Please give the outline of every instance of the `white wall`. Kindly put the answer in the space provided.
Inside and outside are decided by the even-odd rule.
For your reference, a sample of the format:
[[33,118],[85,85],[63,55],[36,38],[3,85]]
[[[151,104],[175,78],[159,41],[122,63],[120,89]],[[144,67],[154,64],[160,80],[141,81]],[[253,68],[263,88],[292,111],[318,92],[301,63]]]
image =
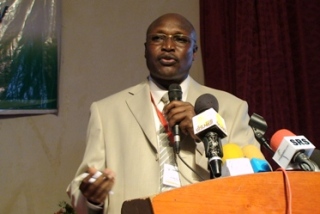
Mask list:
[[[62,21],[61,26],[61,58],[59,86],[59,115],[24,116],[6,117],[0,116],[0,167],[1,171],[0,184],[0,213],[20,214],[25,213],[36,214],[53,213],[58,210],[58,201],[69,200],[65,192],[66,187],[71,180],[82,158],[85,146],[85,135],[89,114],[89,108],[92,101],[100,99],[141,81],[147,76],[148,72],[145,65],[144,50],[145,31],[151,21],[164,13],[171,12],[176,12],[185,16],[192,22],[199,34],[199,0],[63,0],[61,6]],[[200,51],[199,49],[198,57],[193,66],[191,74],[197,80],[203,84],[203,78]]]

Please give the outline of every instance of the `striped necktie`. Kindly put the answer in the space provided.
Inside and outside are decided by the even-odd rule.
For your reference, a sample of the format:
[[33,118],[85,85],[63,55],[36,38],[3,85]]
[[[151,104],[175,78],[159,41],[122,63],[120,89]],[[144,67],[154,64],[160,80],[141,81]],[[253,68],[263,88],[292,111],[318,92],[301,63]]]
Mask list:
[[[160,170],[160,174],[161,192],[163,192],[174,188],[163,184],[163,180],[164,166],[165,164],[169,164],[173,166],[175,166],[175,158],[174,154],[173,149],[169,144],[168,134],[162,124],[161,123],[159,134],[159,158]],[[167,104],[169,100],[168,99],[168,95],[167,93],[162,97],[161,101],[165,104]]]

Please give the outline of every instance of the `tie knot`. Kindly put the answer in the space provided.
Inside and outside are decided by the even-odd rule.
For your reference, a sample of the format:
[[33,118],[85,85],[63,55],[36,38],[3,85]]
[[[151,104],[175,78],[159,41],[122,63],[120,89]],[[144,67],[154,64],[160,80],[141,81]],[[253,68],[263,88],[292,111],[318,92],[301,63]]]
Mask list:
[[162,96],[161,101],[165,104],[167,104],[169,102],[168,93],[166,93]]

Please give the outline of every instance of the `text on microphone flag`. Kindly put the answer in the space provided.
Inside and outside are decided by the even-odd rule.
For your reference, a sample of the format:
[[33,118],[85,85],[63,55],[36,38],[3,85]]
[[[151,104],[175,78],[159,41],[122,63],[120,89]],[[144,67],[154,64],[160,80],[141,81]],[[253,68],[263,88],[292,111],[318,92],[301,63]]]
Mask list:
[[192,118],[193,122],[194,133],[197,134],[198,134],[207,129],[217,127],[222,138],[227,136],[226,126],[223,118],[212,108],[209,109],[197,115]]

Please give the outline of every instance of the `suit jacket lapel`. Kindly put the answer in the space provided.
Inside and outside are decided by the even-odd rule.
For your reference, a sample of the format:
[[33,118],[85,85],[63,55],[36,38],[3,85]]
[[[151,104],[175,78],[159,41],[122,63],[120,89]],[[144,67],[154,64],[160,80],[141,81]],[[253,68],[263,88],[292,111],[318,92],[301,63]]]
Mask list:
[[[153,111],[153,106],[151,102],[150,89],[147,81],[146,81],[132,88],[131,88],[129,92],[132,96],[126,100],[128,107],[134,116],[141,127],[151,145],[153,146],[155,153],[157,150],[157,140]],[[201,89],[200,85],[191,78],[188,92],[187,101],[194,105],[196,100],[203,92]],[[204,147],[202,142],[196,143],[195,160],[197,165],[206,167],[207,162],[207,158],[203,155],[204,151]],[[181,178],[184,186],[190,182],[185,181]],[[190,160],[185,160],[191,164]],[[188,143],[193,143],[191,142],[185,142]],[[183,164],[182,162],[179,164]]]
[[[191,103],[194,107],[196,101],[199,96],[203,94],[201,87],[201,85],[199,84],[190,77],[189,87],[188,92],[187,101]],[[200,154],[200,157],[204,152],[204,148],[203,143],[196,143],[197,150]],[[199,157],[196,156],[196,159],[199,159]]]
[[129,93],[133,95],[128,99],[126,101],[129,108],[134,116],[141,127],[146,136],[146,137],[153,146],[156,152],[157,144],[157,139],[154,119],[153,110],[153,106],[151,102],[151,98],[149,86],[147,81],[144,81],[144,82],[135,87],[132,88]]
[[[196,143],[188,137],[187,137],[180,143],[182,144],[186,144],[195,143],[196,148],[195,149],[195,159],[193,159],[190,155],[190,153],[181,154],[181,156],[183,156],[184,161],[186,161],[190,166],[194,166],[193,160],[196,164],[196,168],[194,168],[203,177],[207,179],[208,178],[207,167],[207,162],[208,162],[207,158],[203,155],[205,151],[204,150],[204,146],[202,142]],[[194,105],[197,98],[204,93],[202,88],[201,85],[196,82],[191,78],[190,79],[187,100],[185,100],[193,105]],[[191,175],[190,170],[191,169],[186,168],[182,162],[178,159],[177,158],[180,172],[181,171],[180,179],[182,183],[182,185],[186,185],[194,182],[199,179],[196,175],[195,177]],[[181,151],[182,153],[185,151]]]

